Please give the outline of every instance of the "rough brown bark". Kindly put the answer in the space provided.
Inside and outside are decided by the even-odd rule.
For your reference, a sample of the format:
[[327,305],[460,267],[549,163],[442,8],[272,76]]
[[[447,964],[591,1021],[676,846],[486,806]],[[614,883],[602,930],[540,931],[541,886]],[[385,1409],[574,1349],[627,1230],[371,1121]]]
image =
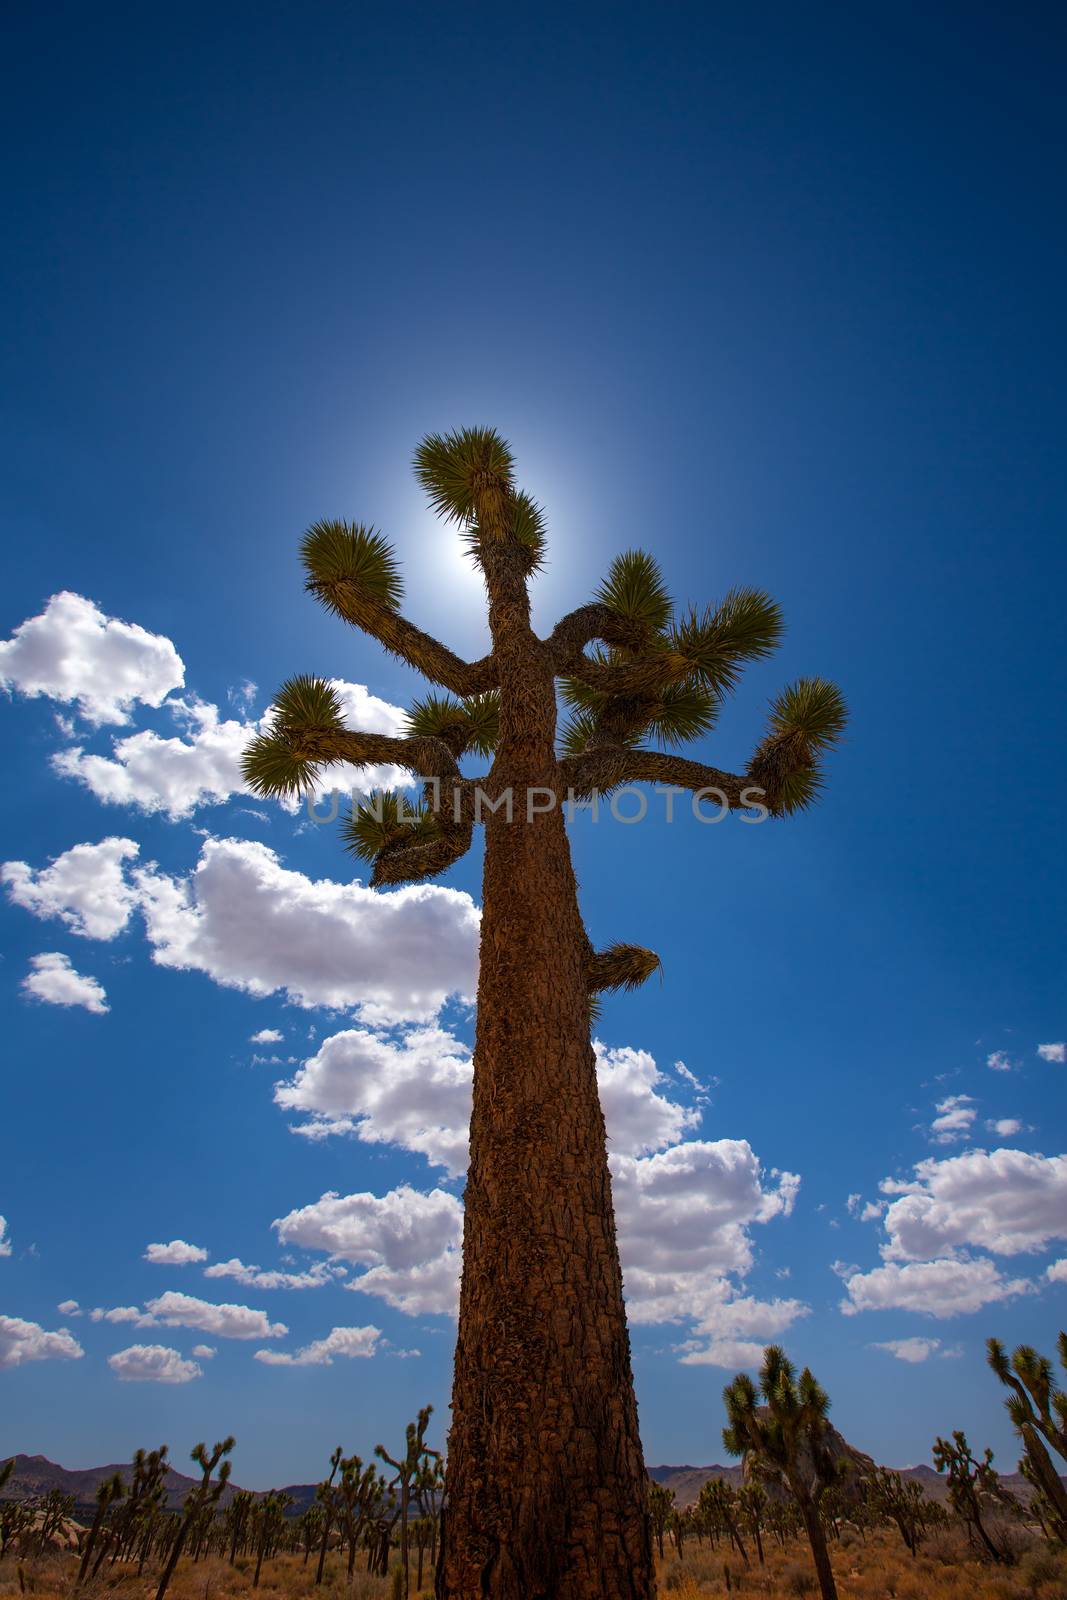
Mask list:
[[644,1600],[654,1592],[644,1466],[638,1429],[602,1115],[589,1036],[587,950],[562,810],[556,805],[527,818],[527,792],[555,789],[555,700],[551,653],[530,631],[524,582],[505,548],[486,560],[492,633],[502,688],[501,734],[488,791],[513,790],[512,821],[502,810],[487,817],[482,930],[470,1160],[465,1198],[464,1263],[437,1595],[447,1600]]

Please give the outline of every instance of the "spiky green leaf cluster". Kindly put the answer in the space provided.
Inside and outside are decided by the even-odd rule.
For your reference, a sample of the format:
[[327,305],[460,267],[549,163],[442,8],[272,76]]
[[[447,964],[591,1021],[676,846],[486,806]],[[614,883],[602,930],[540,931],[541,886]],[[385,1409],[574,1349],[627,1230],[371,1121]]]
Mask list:
[[691,607],[673,623],[669,631],[669,650],[686,664],[687,673],[708,689],[721,696],[735,689],[746,662],[766,657],[777,647],[783,632],[783,619],[779,606],[761,591],[753,589],[733,589],[716,608],[707,607],[701,614]]
[[503,531],[500,521],[513,487],[513,460],[507,443],[491,428],[467,428],[444,434],[431,434],[425,437],[416,449],[414,463],[416,476],[436,513],[445,520],[464,524],[481,523],[490,537],[499,537]]
[[624,989],[632,991],[643,985],[653,974],[662,970],[661,958],[653,951],[636,945],[616,943],[597,953],[592,962],[591,977],[592,986],[596,992]]
[[847,721],[847,707],[837,686],[821,678],[798,680],[779,694],[770,706],[769,731],[755,754],[749,770],[754,782],[764,788],[772,810],[781,816],[808,808],[822,791],[822,776],[819,765],[820,755],[840,740]]
[[717,721],[720,698],[698,684],[685,682],[666,686],[649,704],[645,727],[663,749],[680,746],[697,738],[710,731]]
[[469,554],[476,561],[480,561],[485,540],[503,538],[522,549],[524,570],[528,575],[540,569],[544,561],[547,537],[546,518],[543,510],[526,492],[518,491],[511,495],[507,505],[505,530],[502,535],[488,533],[477,520],[465,528],[463,537]]
[[603,730],[614,744],[632,742],[649,735],[664,749],[683,745],[713,728],[724,696],[735,688],[745,663],[771,653],[782,635],[782,617],[777,604],[755,589],[733,589],[717,607],[698,612],[692,607],[677,617],[656,560],[645,551],[633,548],[615,559],[595,598],[615,619],[606,631],[610,644],[594,648],[589,659],[601,668],[630,667],[628,689],[610,693],[572,678],[561,683],[563,699],[579,711],[564,732],[563,749],[571,755],[586,747],[594,731]]
[[841,693],[835,684],[821,678],[804,678],[797,681],[781,692],[772,703],[769,721],[775,733],[800,736],[813,752],[825,750],[839,742],[847,722],[847,706]]
[[374,862],[381,852],[395,847],[429,842],[438,835],[437,820],[433,813],[421,806],[413,807],[396,791],[374,791],[355,807],[343,821],[341,831],[344,844],[355,856],[368,862]]
[[412,736],[441,738],[457,757],[470,752],[486,757],[492,754],[498,740],[500,708],[499,693],[493,690],[461,700],[449,695],[430,694],[414,702],[408,715],[408,731]]
[[301,557],[307,576],[306,587],[317,595],[328,608],[345,616],[344,599],[346,589],[355,590],[357,594],[393,610],[399,606],[403,592],[400,570],[391,546],[381,533],[373,529],[341,520],[322,520],[312,525],[302,537]]
[[319,773],[319,763],[312,749],[301,741],[301,736],[343,727],[340,699],[328,681],[307,676],[298,676],[288,681],[278,693],[272,708],[270,728],[250,742],[242,756],[242,775],[254,794],[264,797],[299,797],[315,789]]
[[673,604],[655,559],[641,549],[631,549],[617,556],[612,562],[607,576],[596,592],[596,599],[617,617],[635,644],[640,645],[666,629],[672,613]]

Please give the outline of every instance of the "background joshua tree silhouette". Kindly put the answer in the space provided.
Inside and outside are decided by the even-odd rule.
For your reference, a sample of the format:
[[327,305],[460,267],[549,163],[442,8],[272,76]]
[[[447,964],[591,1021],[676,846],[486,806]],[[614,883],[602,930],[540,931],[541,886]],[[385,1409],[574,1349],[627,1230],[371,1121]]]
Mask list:
[[837,1600],[837,1592],[819,1511],[820,1501],[841,1478],[841,1466],[827,1445],[829,1398],[806,1367],[797,1380],[795,1370],[780,1346],[767,1346],[760,1374],[760,1390],[765,1404],[760,1405],[757,1390],[747,1374],[739,1374],[723,1392],[729,1425],[722,1431],[725,1448],[732,1454],[743,1456],[755,1475],[788,1490],[797,1505],[808,1537],[823,1600]]
[[[424,781],[423,802],[412,818],[392,798],[357,807],[344,826],[350,849],[373,864],[372,885],[420,882],[445,870],[470,848],[475,822],[485,823],[483,909],[469,1170],[465,1198],[464,1262],[437,1593],[449,1597],[646,1597],[653,1584],[645,1482],[590,1023],[600,991],[640,985],[660,964],[653,952],[625,943],[594,951],[580,916],[562,803],[640,781],[721,792],[723,804],[740,810],[758,799],[777,817],[807,806],[818,793],[820,756],[840,737],[846,713],[837,688],[819,679],[800,680],[773,701],[768,729],[744,774],[724,772],[677,755],[672,748],[707,732],[747,661],[768,655],[782,634],[781,612],[762,592],[733,589],[717,607],[676,612],[653,559],[637,550],[617,558],[596,596],[540,639],[531,628],[528,585],[543,559],[546,533],[543,511],[515,486],[510,448],[492,429],[472,429],[424,439],[415,455],[415,471],[440,517],[458,526],[487,586],[491,653],[467,663],[400,615],[400,576],[392,551],[379,532],[341,521],[317,522],[302,541],[307,587],[332,612],[359,627],[442,689],[413,705],[406,739],[347,729],[330,685],[307,677],[287,682],[275,700],[273,725],[246,753],[245,776],[257,792],[289,795],[310,790],[323,766],[397,763]],[[478,780],[462,774],[459,761],[474,754],[493,762]],[[557,687],[572,711],[557,746]]]

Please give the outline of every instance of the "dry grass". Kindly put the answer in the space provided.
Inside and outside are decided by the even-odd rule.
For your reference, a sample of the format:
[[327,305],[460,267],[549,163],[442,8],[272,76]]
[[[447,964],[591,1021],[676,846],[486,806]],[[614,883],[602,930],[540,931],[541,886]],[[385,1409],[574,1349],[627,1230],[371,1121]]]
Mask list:
[[[1067,1552],[1051,1553],[1043,1543],[1019,1533],[1018,1561],[1011,1567],[994,1567],[976,1560],[959,1534],[949,1528],[932,1536],[912,1560],[896,1535],[882,1530],[865,1541],[846,1528],[842,1540],[830,1547],[840,1600],[1063,1600],[1067,1593]],[[797,1542],[783,1550],[769,1543],[764,1568],[754,1558],[747,1569],[734,1553],[689,1541],[682,1562],[670,1552],[658,1570],[662,1600],[691,1600],[730,1593],[773,1600],[798,1600],[819,1594],[806,1544]],[[183,1558],[168,1593],[168,1600],[251,1600],[254,1562],[240,1557],[235,1568],[211,1557],[195,1564]],[[37,1600],[70,1600],[78,1558],[58,1554],[22,1564],[25,1595]],[[313,1567],[304,1568],[300,1557],[285,1555],[265,1564],[257,1596],[265,1600],[314,1600]],[[317,1600],[391,1600],[392,1580],[368,1576],[359,1560],[352,1584],[347,1583],[344,1560],[331,1559]],[[81,1600],[155,1600],[154,1575],[112,1572],[78,1592]],[[0,1600],[22,1599],[16,1561],[9,1557],[0,1566]],[[423,1595],[432,1591],[432,1574],[424,1573]]]
[[[913,1560],[897,1535],[883,1530],[863,1540],[846,1528],[840,1542],[831,1543],[830,1552],[840,1600],[1063,1600],[1067,1593],[1067,1553],[1050,1554],[1045,1543],[1018,1534],[1018,1561],[1011,1567],[998,1567],[976,1560],[963,1537],[948,1529],[931,1538]],[[681,1561],[671,1554],[660,1566],[660,1592],[674,1600],[691,1600],[730,1593],[778,1600],[819,1594],[807,1543],[794,1542],[784,1550],[768,1541],[766,1565],[761,1568],[750,1550],[751,1564],[747,1569],[734,1553],[688,1541]]]

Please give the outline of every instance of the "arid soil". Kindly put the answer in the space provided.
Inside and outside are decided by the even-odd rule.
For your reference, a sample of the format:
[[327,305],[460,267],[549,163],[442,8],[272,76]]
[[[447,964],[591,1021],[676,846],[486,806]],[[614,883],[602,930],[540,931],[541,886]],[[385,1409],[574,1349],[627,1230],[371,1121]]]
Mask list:
[[[1048,1546],[1022,1529],[1015,1534],[1016,1560],[1012,1566],[998,1567],[977,1561],[954,1528],[936,1531],[912,1560],[897,1536],[881,1530],[863,1540],[848,1528],[830,1550],[841,1600],[1063,1600],[1067,1595],[1067,1552],[1051,1553]],[[658,1566],[660,1596],[688,1600],[731,1593],[783,1600],[817,1594],[809,1552],[800,1542],[783,1549],[770,1544],[763,1567],[754,1559],[748,1568],[722,1545],[716,1549],[688,1540],[681,1560],[671,1551]],[[234,1567],[212,1557],[196,1563],[182,1559],[168,1594],[168,1600],[226,1600],[230,1596],[252,1597],[253,1560],[240,1557]],[[70,1600],[77,1564],[75,1557],[56,1552],[22,1566],[10,1556],[0,1565],[0,1597],[32,1595],[38,1600]],[[264,1567],[258,1593],[265,1600],[310,1600],[316,1593],[312,1573],[297,1556],[282,1555]],[[394,1579],[372,1577],[357,1569],[351,1584],[346,1581],[345,1561],[329,1562],[319,1600],[392,1600]],[[155,1585],[149,1572],[141,1577],[113,1572],[78,1592],[88,1600],[154,1600]],[[432,1575],[425,1571],[422,1590],[416,1588],[413,1569],[411,1597],[432,1595]]]

